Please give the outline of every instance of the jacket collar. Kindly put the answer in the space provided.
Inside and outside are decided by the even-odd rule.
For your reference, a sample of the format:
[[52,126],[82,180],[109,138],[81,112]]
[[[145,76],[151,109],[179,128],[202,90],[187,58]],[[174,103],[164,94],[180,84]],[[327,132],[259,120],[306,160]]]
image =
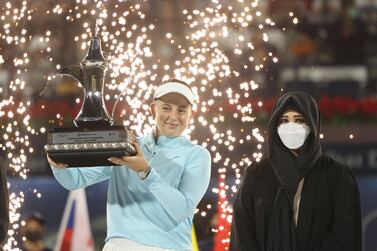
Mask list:
[[156,140],[155,132],[151,132],[153,133],[148,134],[144,139],[145,144],[149,147],[151,148],[156,146],[163,147],[173,147],[185,145],[190,143],[190,141],[184,136],[170,137],[163,135],[159,136]]

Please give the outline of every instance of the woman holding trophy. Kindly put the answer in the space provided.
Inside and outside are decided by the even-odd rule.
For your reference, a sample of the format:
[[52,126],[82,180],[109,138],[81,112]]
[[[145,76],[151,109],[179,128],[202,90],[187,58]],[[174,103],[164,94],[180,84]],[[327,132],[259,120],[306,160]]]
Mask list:
[[70,190],[82,188],[109,179],[109,186],[107,204],[107,234],[106,243],[103,250],[108,251],[147,250],[153,251],[172,250],[192,250],[191,239],[192,220],[197,205],[202,198],[209,185],[211,161],[210,153],[204,148],[193,143],[182,134],[187,127],[193,115],[194,94],[189,86],[184,82],[175,79],[171,79],[162,83],[156,90],[150,110],[155,120],[155,131],[151,134],[140,138],[133,143],[137,151],[136,156],[113,157],[109,159],[115,166],[109,166],[66,168],[65,164],[55,162],[48,158],[50,164],[55,177],[61,185]]

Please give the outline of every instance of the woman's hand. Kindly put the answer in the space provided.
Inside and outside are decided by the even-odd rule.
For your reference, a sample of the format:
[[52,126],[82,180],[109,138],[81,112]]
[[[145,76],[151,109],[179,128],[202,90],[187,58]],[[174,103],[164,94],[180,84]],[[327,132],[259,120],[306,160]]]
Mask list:
[[135,149],[136,147],[137,155],[135,156],[131,156],[113,157],[109,158],[109,161],[115,164],[128,167],[134,171],[137,172],[142,170],[146,170],[148,167],[148,161],[146,160],[139,144],[135,141],[134,143]]
[[63,169],[68,167],[68,165],[63,163],[57,163],[52,160],[47,153],[47,158],[48,162],[52,167],[60,169]]

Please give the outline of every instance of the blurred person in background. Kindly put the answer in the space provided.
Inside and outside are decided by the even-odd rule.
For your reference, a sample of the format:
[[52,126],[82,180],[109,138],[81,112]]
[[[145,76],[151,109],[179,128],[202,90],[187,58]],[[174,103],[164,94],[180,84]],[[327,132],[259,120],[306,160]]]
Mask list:
[[45,232],[45,222],[41,214],[36,212],[31,215],[25,220],[25,224],[22,229],[22,233],[25,238],[25,239],[22,244],[23,248],[22,250],[25,251],[52,251],[50,248],[46,247],[45,243],[44,243],[43,239]]
[[360,202],[358,187],[354,177],[348,167],[322,154],[320,140],[320,113],[314,98],[302,92],[290,92],[281,96],[275,105],[268,126],[268,156],[259,162],[255,162],[246,170],[234,206],[230,245],[230,251],[361,251],[362,240]]
[[99,182],[110,179],[107,206],[107,236],[104,251],[159,251],[188,250],[192,249],[191,237],[194,212],[199,202],[208,188],[210,177],[211,157],[209,151],[202,147],[193,143],[182,134],[189,124],[190,120],[193,116],[194,95],[190,87],[184,82],[175,79],[171,79],[164,82],[156,89],[150,109],[155,121],[155,131],[150,134],[138,139],[134,144],[138,154],[132,157],[110,158],[109,160],[117,166],[74,168],[68,168],[63,164],[54,162],[48,157],[55,178],[66,188],[72,190],[86,187]]

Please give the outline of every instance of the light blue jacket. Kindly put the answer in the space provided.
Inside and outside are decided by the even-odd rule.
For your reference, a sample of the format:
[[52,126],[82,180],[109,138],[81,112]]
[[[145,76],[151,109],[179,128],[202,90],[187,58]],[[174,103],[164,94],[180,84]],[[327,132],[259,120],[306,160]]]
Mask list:
[[109,179],[107,206],[107,240],[117,237],[131,239],[144,245],[179,250],[192,250],[191,235],[193,214],[208,187],[210,178],[211,158],[210,153],[204,148],[193,143],[183,136],[172,138],[160,136],[156,142],[154,136],[151,134],[138,140],[146,159],[150,162],[152,168],[146,180],[141,180],[133,170],[123,166],[68,168],[62,169],[52,168],[55,177],[61,185],[70,190],[84,188],[93,184]]

